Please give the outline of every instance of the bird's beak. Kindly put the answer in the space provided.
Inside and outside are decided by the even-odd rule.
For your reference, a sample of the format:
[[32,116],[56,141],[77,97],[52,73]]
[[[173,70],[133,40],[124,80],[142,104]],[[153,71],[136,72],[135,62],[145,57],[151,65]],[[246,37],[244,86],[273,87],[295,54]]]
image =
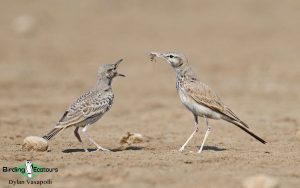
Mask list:
[[115,64],[117,68],[118,66],[123,60],[124,59],[122,59],[118,60]]
[[160,58],[164,58],[164,57],[163,53],[155,52],[151,52],[150,55],[150,60],[153,61],[156,57]]
[[[124,59],[122,59],[118,60],[115,64],[117,68],[119,65],[123,60]],[[116,76],[127,77],[123,74],[121,74],[117,72],[116,75]]]
[[118,73],[117,72],[116,76],[126,77],[126,75]]

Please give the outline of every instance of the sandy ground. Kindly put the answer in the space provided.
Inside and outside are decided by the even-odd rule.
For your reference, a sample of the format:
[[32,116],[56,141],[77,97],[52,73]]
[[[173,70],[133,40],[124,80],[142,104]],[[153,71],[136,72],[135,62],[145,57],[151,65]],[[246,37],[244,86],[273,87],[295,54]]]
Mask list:
[[[37,179],[53,179],[53,187],[197,187],[241,187],[244,179],[260,173],[276,178],[281,187],[300,187],[300,139],[295,134],[299,130],[300,78],[300,48],[299,1],[266,1],[256,0],[243,1],[237,0],[223,1],[128,1],[35,1],[0,0],[0,129],[1,145],[0,162],[1,166],[16,166],[28,159],[42,166],[60,168],[57,174],[41,174]],[[113,62],[124,57],[124,63],[120,67],[120,71],[128,77],[116,79],[113,84],[115,100],[111,111],[89,129],[91,135],[104,147],[115,149],[120,147],[119,141],[126,132],[138,132],[150,138],[148,142],[134,145],[126,149],[108,153],[104,152],[84,153],[73,134],[73,128],[65,131],[50,143],[49,152],[28,152],[20,150],[24,137],[31,135],[42,135],[51,129],[74,99],[94,85],[98,67],[102,64]],[[193,130],[193,117],[179,101],[175,88],[175,74],[168,64],[162,62],[150,63],[148,56],[149,51],[176,51],[185,53],[194,69],[202,80],[213,88],[238,116],[250,125],[252,130],[269,142],[264,146],[234,126],[223,121],[210,121],[213,130],[207,141],[204,152],[200,155],[188,152],[197,150],[204,135],[205,127],[202,118],[200,132],[183,153],[177,151]],[[0,187],[10,187],[8,180],[22,177],[13,173],[4,173],[1,170]],[[90,150],[95,147],[89,144]]]

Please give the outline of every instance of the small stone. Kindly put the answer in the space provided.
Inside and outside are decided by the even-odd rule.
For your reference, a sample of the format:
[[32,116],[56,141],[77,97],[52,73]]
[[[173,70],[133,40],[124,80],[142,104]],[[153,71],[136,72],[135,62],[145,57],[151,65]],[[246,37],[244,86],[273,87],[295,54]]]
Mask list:
[[279,184],[278,180],[273,177],[267,175],[261,174],[257,175],[256,175],[246,178],[243,182],[243,187],[246,188],[279,188]]
[[127,144],[129,145],[143,142],[144,140],[144,138],[142,134],[138,133],[133,133],[127,132],[127,134],[121,138],[120,143],[120,144],[124,145],[122,144]]
[[46,151],[48,149],[48,145],[47,140],[44,139],[44,138],[36,136],[28,136],[30,137],[26,137],[23,142],[22,149],[30,151],[30,150],[41,151]]

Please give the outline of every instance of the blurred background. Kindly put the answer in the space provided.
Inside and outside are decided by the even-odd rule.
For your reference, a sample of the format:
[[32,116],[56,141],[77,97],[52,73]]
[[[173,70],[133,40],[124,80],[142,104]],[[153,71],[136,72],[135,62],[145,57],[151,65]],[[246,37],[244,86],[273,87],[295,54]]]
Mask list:
[[[22,100],[40,92],[51,91],[51,95],[59,95],[50,85],[68,90],[79,88],[83,89],[90,85],[95,78],[94,74],[99,65],[113,62],[120,58],[125,58],[125,63],[122,68],[128,75],[127,81],[117,81],[118,88],[129,91],[133,89],[143,92],[148,89],[135,81],[142,80],[144,84],[157,85],[157,89],[167,92],[174,93],[174,74],[167,65],[154,65],[149,63],[148,56],[149,51],[160,51],[164,52],[173,51],[185,53],[189,60],[203,80],[216,87],[225,94],[237,83],[243,83],[243,87],[237,89],[240,95],[248,95],[247,92],[260,93],[269,98],[288,97],[299,100],[299,52],[300,42],[299,37],[300,27],[298,26],[300,3],[296,1],[250,0],[233,0],[224,2],[212,0],[206,1],[178,1],[174,0],[152,1],[117,1],[87,1],[71,0],[61,1],[14,0],[10,1],[1,1],[0,22],[0,61],[1,103],[7,101],[8,97],[17,97],[18,93],[22,96]],[[277,105],[286,105],[285,100],[277,100]],[[287,104],[290,113],[297,108]],[[30,88],[30,93],[15,92]],[[138,96],[133,93],[127,97],[134,99]],[[15,88],[14,94],[6,95]],[[156,95],[154,90],[148,95]]]
[[[87,1],[79,0],[0,0],[0,128],[4,146],[3,150],[8,152],[1,159],[18,160],[9,156],[16,152],[21,152],[17,143],[21,143],[25,135],[42,135],[52,127],[75,98],[94,85],[98,68],[101,64],[114,62],[123,57],[125,62],[120,66],[120,72],[127,75],[125,79],[119,78],[114,81],[115,103],[112,109],[91,132],[104,146],[117,147],[119,138],[127,131],[146,133],[155,140],[144,147],[156,148],[159,152],[178,149],[193,129],[193,120],[191,114],[180,104],[175,88],[175,74],[166,62],[159,61],[152,63],[149,59],[149,51],[167,52],[172,51],[184,53],[202,81],[210,85],[233,110],[262,136],[275,144],[273,149],[279,152],[272,159],[282,158],[282,154],[291,160],[299,156],[299,150],[294,149],[295,133],[299,128],[300,56],[300,1],[286,0],[231,0],[227,1],[213,0],[155,0],[149,1],[129,0],[125,1],[119,0],[106,1],[91,0]],[[223,122],[213,122],[216,127],[208,144],[215,144],[222,148],[240,148],[235,154],[245,150],[264,148],[253,141],[249,143],[239,142],[250,138]],[[53,143],[52,151],[56,153],[58,159],[63,149],[79,146],[70,130]],[[296,185],[297,177],[291,175],[290,171],[282,171],[282,176],[290,178],[280,179],[289,186]],[[183,181],[171,174],[170,179],[180,185]],[[249,175],[249,166],[236,178],[241,179],[243,175]],[[223,167],[226,171],[213,177],[220,177],[233,169]],[[287,162],[281,165],[290,165],[292,172],[296,166]],[[267,167],[263,169],[271,173],[275,171]],[[213,152],[213,156],[218,157],[222,154]],[[48,161],[40,155],[39,161]],[[141,185],[147,184],[146,180],[142,180]],[[231,151],[225,151],[223,155],[228,155]],[[232,186],[240,185],[232,181]],[[151,183],[152,176],[148,174]]]

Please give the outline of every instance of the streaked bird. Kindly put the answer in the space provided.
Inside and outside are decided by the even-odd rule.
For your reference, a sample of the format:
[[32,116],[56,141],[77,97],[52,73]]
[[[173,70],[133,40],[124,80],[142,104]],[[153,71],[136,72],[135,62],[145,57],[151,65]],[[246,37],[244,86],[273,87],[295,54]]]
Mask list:
[[178,151],[183,151],[188,143],[193,137],[198,130],[198,117],[203,117],[205,120],[207,126],[207,130],[200,148],[197,153],[201,153],[206,140],[211,130],[211,127],[208,123],[208,119],[214,119],[218,120],[221,119],[231,123],[235,125],[262,143],[264,144],[267,142],[249,130],[249,126],[237,117],[226,105],[222,103],[220,99],[213,90],[199,80],[197,76],[192,70],[188,63],[187,58],[183,54],[175,53],[163,53],[153,52],[149,54],[152,61],[156,58],[161,58],[168,62],[174,69],[176,74],[176,88],[182,103],[183,103],[186,108],[193,113],[194,118],[195,122],[195,129],[188,139],[182,146]]
[[102,147],[93,140],[89,135],[87,131],[88,127],[97,121],[108,111],[109,111],[113,103],[114,96],[111,85],[112,81],[115,77],[120,76],[125,77],[125,75],[118,73],[117,69],[122,60],[121,58],[120,60],[113,64],[105,64],[100,67],[97,74],[97,81],[95,86],[89,91],[80,96],[65,112],[61,118],[55,126],[47,135],[43,136],[44,139],[49,140],[55,137],[65,129],[71,127],[75,127],[74,134],[86,152],[89,152],[84,146],[78,130],[82,127],[82,132],[85,137],[97,147],[97,151],[101,150],[104,151],[110,151]]

